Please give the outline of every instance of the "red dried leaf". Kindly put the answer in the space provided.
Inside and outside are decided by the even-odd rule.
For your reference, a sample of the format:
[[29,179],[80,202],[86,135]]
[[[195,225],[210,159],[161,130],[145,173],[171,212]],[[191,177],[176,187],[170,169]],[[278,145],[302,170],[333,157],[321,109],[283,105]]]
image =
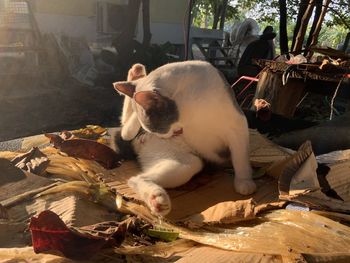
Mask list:
[[103,144],[99,143],[95,141],[84,139],[76,139],[66,140],[62,139],[59,135],[53,134],[45,134],[45,136],[49,138],[54,147],[67,154],[73,157],[94,160],[100,164],[107,169],[112,169],[117,167],[120,165],[121,157],[113,150],[107,146]]
[[44,211],[39,214],[38,218],[32,216],[29,228],[32,234],[32,242],[35,253],[38,253],[51,250],[57,250],[67,257],[72,259],[76,259],[80,260],[89,258],[95,254],[109,241],[109,237],[98,237],[87,234],[83,234],[68,228],[58,215],[51,211]]

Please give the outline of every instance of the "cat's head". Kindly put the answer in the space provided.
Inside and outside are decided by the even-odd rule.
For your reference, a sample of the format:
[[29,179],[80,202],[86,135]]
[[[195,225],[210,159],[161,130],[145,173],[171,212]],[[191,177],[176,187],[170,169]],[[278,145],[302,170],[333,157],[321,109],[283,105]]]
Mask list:
[[147,131],[153,133],[163,138],[167,138],[179,135],[182,133],[182,128],[178,125],[179,116],[179,112],[175,101],[167,97],[162,95],[157,90],[138,91],[138,86],[144,84],[140,79],[135,81],[117,82],[113,84],[115,89],[120,93],[128,96],[133,99],[133,109],[137,114],[138,119],[142,127]]

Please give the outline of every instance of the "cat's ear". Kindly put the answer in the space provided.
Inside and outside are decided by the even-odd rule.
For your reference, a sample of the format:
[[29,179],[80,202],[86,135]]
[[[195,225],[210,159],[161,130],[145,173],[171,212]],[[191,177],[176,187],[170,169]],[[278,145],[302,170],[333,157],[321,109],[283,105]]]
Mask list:
[[162,99],[160,94],[153,91],[141,91],[134,94],[134,100],[146,111],[151,108],[156,104]]
[[132,98],[135,92],[136,87],[136,83],[135,82],[123,81],[119,81],[121,82],[117,82],[113,83],[113,87],[114,87],[116,91],[120,93],[128,96]]

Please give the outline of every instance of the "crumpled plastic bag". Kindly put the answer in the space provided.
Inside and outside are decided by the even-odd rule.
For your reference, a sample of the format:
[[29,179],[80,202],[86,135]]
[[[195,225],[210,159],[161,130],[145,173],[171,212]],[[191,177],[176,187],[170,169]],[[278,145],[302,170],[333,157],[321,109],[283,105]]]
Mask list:
[[290,59],[287,61],[285,62],[288,64],[298,64],[307,63],[307,61],[306,57],[305,57],[302,55],[301,54],[294,56],[291,54],[290,55]]

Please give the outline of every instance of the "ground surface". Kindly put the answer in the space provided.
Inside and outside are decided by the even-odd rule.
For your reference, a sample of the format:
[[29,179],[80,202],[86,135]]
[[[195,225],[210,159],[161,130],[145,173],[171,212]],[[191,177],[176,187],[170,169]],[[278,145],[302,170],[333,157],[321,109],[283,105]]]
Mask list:
[[54,82],[41,79],[20,76],[8,78],[10,77],[0,77],[0,142],[3,141],[48,132],[79,128],[89,124],[96,124],[104,126],[115,126],[119,124],[118,116],[119,116],[122,103],[122,99],[114,90],[111,85],[92,87],[84,86],[72,79],[67,79]]

